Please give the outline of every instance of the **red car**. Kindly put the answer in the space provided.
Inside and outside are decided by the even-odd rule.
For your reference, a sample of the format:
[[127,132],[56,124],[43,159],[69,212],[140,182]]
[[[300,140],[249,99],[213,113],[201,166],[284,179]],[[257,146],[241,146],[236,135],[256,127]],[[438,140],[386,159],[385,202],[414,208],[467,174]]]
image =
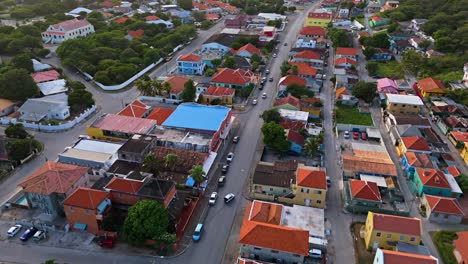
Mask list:
[[367,134],[366,132],[361,132],[361,139],[363,140],[367,140],[368,139]]
[[353,132],[353,139],[358,140],[359,138],[359,132]]
[[115,241],[112,237],[104,238],[105,237],[101,238],[98,242],[98,245],[104,248],[113,248],[114,246]]

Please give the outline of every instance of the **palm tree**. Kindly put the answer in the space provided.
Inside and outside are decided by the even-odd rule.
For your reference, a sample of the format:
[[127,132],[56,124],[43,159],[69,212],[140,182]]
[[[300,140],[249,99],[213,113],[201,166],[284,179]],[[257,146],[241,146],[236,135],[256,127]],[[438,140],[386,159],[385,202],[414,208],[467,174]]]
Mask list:
[[308,138],[304,145],[303,150],[306,155],[311,158],[318,152],[318,148],[320,143],[317,137],[312,137]]
[[172,88],[170,83],[166,82],[163,82],[162,85],[162,92],[164,96],[165,96],[171,93]]
[[136,82],[137,89],[143,94],[141,95],[147,96],[151,95],[151,85],[150,81],[146,81],[139,79]]
[[201,183],[204,179],[205,174],[206,174],[203,170],[202,166],[198,165],[194,165],[190,171],[189,172],[190,175],[197,184]]
[[170,153],[166,155],[164,159],[165,167],[171,169],[169,170],[174,170],[175,167],[178,163],[179,159],[177,155],[172,153]]
[[150,81],[152,82],[152,90],[153,96],[160,96],[162,93],[162,84],[159,82],[154,80]]
[[142,171],[146,172],[151,173],[155,176],[159,175],[160,167],[160,161],[156,159],[156,156],[150,153],[149,153],[145,155],[142,165]]
[[56,264],[58,263],[54,260],[56,259],[49,259],[51,260],[47,260],[41,264]]

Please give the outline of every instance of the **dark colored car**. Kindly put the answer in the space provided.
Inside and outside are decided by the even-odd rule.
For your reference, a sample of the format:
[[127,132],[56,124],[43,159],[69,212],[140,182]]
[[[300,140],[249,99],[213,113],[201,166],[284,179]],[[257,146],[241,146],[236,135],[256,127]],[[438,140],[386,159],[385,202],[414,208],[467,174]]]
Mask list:
[[27,229],[20,238],[21,241],[25,242],[31,237],[38,231],[38,229],[34,227],[31,227]]
[[230,165],[226,164],[222,166],[222,172],[225,173],[229,170],[229,166]]
[[367,133],[365,132],[361,132],[361,139],[363,140],[367,140],[368,138]]
[[113,248],[114,246],[115,241],[114,238],[110,237],[106,238],[102,238],[98,241],[98,245],[104,248]]
[[233,139],[233,143],[238,143],[240,138],[239,136],[235,136]]
[[357,139],[355,140],[359,139],[359,132],[353,132],[353,139]]

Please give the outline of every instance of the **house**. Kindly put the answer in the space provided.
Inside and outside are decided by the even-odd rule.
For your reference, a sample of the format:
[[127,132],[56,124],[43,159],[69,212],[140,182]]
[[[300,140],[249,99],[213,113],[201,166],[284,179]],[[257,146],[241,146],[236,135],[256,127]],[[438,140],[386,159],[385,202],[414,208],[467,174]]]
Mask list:
[[411,190],[419,195],[426,194],[446,197],[459,198],[461,194],[460,188],[453,177],[450,175],[446,175],[441,171],[433,169],[428,169],[416,168],[415,172],[414,177],[409,185]]
[[63,205],[68,225],[75,231],[85,231],[96,235],[101,229],[102,222],[108,217],[111,206],[111,202],[109,198],[109,193],[104,191],[81,187],[77,189],[63,201]]
[[439,264],[438,259],[432,256],[410,253],[396,251],[388,250],[377,248],[376,254],[374,258],[374,264],[388,264],[401,263],[434,264]]
[[430,156],[424,153],[410,152],[406,152],[406,153],[402,155],[401,162],[404,168],[404,170],[408,178],[413,179],[416,168],[437,169],[437,167],[432,160]]
[[335,76],[337,85],[351,86],[358,81],[359,77],[357,71],[345,68],[334,68],[333,73]]
[[409,39],[403,39],[399,40],[391,40],[390,43],[390,50],[395,53],[395,54],[400,55],[404,52],[408,50],[412,50],[414,49],[412,45],[410,44]]
[[148,119],[126,116],[110,114],[106,114],[101,116],[97,119],[90,125],[86,127],[87,135],[94,139],[108,140],[115,141],[119,141],[123,139],[127,139],[131,138],[134,134],[140,134],[147,135],[156,125],[156,121]]
[[57,100],[44,97],[42,98],[37,98],[29,99],[17,110],[20,114],[19,119],[27,121],[38,122],[44,120],[48,120],[52,119],[63,120],[67,119],[70,115],[70,108],[67,101]]
[[371,14],[375,13],[380,12],[380,9],[382,5],[380,0],[375,0],[377,1],[369,1],[368,5],[367,6],[367,12]]
[[171,9],[167,11],[171,17],[174,17],[180,19],[182,24],[193,24],[193,19],[191,16],[191,15],[190,11],[179,8],[171,8]]
[[279,79],[278,86],[280,91],[285,90],[286,90],[287,87],[293,84],[299,85],[301,86],[305,86],[307,85],[307,81],[304,79],[298,76],[294,75],[287,75]]
[[239,14],[233,17],[226,17],[224,24],[225,28],[232,28],[239,29],[244,27],[251,19],[251,17],[245,14]]
[[253,72],[249,70],[245,71],[241,69],[234,69],[224,68],[214,74],[209,83],[214,86],[218,86],[230,88],[239,89],[244,88],[249,85],[255,83],[255,76]]
[[36,72],[31,74],[31,76],[36,83],[48,82],[51,81],[58,80],[60,77],[60,73],[55,70],[47,70],[49,71]]
[[410,114],[414,115],[419,114],[422,106],[424,105],[420,97],[413,95],[406,95],[387,93],[387,104],[386,111],[391,113],[402,114]]
[[112,21],[114,23],[121,24],[125,24],[128,20],[129,22],[129,18],[125,16],[124,16],[122,17],[121,17],[117,19]]
[[[304,98],[300,101],[301,105],[301,111],[309,113],[309,118],[320,118],[321,114],[321,103],[320,98]],[[310,129],[316,125],[310,124],[308,124],[308,129],[310,133]]]
[[388,116],[384,118],[387,129],[390,130],[395,126],[402,125],[411,125],[417,128],[430,128],[431,124],[427,118],[419,116],[420,115],[407,115],[392,113],[388,113]]
[[75,18],[74,19],[65,21],[60,23],[49,26],[46,31],[41,33],[42,41],[45,43],[50,43],[54,44],[61,43],[69,39],[73,39],[79,37],[85,37],[95,32],[93,25],[86,20],[79,20]]
[[456,198],[451,198],[436,196],[426,194],[422,197],[421,204],[425,206],[426,210],[426,214],[429,221],[442,224],[460,224],[464,218],[464,214],[463,210],[458,202]]
[[431,96],[441,96],[447,93],[446,89],[442,82],[429,77],[418,81],[417,83],[417,87],[420,93],[423,98],[427,98]]
[[379,248],[393,250],[395,247],[396,242],[403,242],[414,245],[419,245],[421,241],[421,235],[422,231],[421,220],[417,218],[404,217],[391,215],[368,212],[365,224],[361,230],[361,235],[364,239],[366,248],[368,249],[375,250]]
[[347,58],[357,61],[358,57],[358,52],[356,48],[341,47],[337,47],[336,50],[335,54],[335,58]]
[[414,136],[423,138],[424,137],[420,130],[418,127],[411,124],[404,124],[400,125],[396,125],[391,127],[389,131],[392,142],[396,147],[399,143],[397,142],[401,141],[402,136],[403,137],[407,137]]
[[457,237],[458,238],[453,241],[454,250],[453,248],[453,254],[456,259],[457,263],[457,264],[461,264],[468,263],[468,232],[466,231],[462,231],[460,232],[456,232]]
[[55,216],[63,215],[64,211],[62,205],[63,200],[71,194],[77,187],[90,185],[87,172],[89,168],[60,163],[51,161],[47,161],[38,169],[21,181],[18,185],[24,193],[29,205],[33,208],[40,208],[43,213]]
[[396,84],[392,79],[386,78],[382,78],[377,80],[377,89],[378,93],[383,93],[388,94],[386,93],[397,94],[398,92],[397,86]]
[[259,41],[265,43],[265,42],[269,42],[276,39],[277,32],[277,28],[273,26],[263,26],[262,31],[260,34],[259,39]]
[[394,80],[394,81],[397,86],[398,91],[407,91],[412,90],[412,88],[410,84],[407,80],[403,79],[396,79],[398,80]]
[[399,1],[397,0],[387,0],[383,6],[381,7],[380,11],[383,12],[390,10],[392,10],[398,7],[399,5]]
[[201,56],[191,53],[187,54],[181,55],[177,58],[177,71],[179,74],[198,75],[203,75],[206,65]]
[[294,72],[291,68],[288,72],[288,74],[291,74],[296,75],[302,78],[307,80],[311,80],[314,79],[317,74],[317,69],[316,69],[312,67],[307,63],[301,62],[288,62],[291,67],[293,67],[297,68],[297,73],[294,73]]
[[298,130],[306,127],[307,123],[308,123],[309,113],[304,111],[296,111],[284,109],[279,109],[278,112],[280,113],[281,119],[280,124],[283,128],[287,129],[291,129]]
[[68,12],[64,13],[67,16],[72,16],[76,18],[79,18],[81,13],[85,12],[84,13],[88,14],[92,12],[92,10],[82,7],[78,7]]
[[210,7],[204,4],[194,1],[192,1],[192,5],[194,9],[201,11],[210,9]]
[[227,53],[231,48],[230,49],[231,44],[235,41],[237,37],[236,35],[226,34],[218,34],[212,36],[207,40],[203,44],[199,53],[200,54],[207,51],[216,52],[218,52],[223,55]]
[[[210,85],[208,89],[204,91],[202,95],[202,99],[203,103],[208,104],[221,104],[232,105],[233,101],[233,98],[235,94],[235,90],[230,88],[212,86]],[[218,103],[215,102],[218,101]]]
[[238,49],[235,53],[235,56],[245,57],[248,58],[253,57],[251,56],[255,54],[259,56],[261,55],[261,54],[260,50],[256,47],[250,43],[248,43]]
[[343,176],[355,178],[361,174],[380,176],[388,177],[389,176],[397,176],[396,168],[385,147],[376,145],[374,144],[370,145],[366,143],[351,143],[350,148],[345,150],[342,155],[343,165]]
[[35,59],[32,59],[33,64],[33,68],[34,72],[36,72],[48,70],[52,68],[53,67],[48,64],[42,63],[39,61]]
[[248,71],[252,69],[252,65],[250,62],[250,58],[243,57],[237,56],[235,56],[233,57],[234,61],[234,67],[238,69],[245,70],[243,71]]
[[156,137],[138,135],[134,135],[122,145],[117,151],[118,159],[130,162],[143,163],[144,157],[151,152],[156,145]]
[[336,89],[335,95],[335,99],[338,101],[345,100],[349,100],[351,99],[351,95],[350,94],[347,90],[346,87],[343,87]]
[[370,19],[369,24],[369,26],[372,28],[381,27],[386,25],[390,23],[390,19],[386,18],[376,17],[378,16],[374,16]]
[[11,113],[14,111],[14,107],[17,105],[12,101],[7,99],[4,99],[0,98],[0,117],[9,115]]
[[335,59],[334,64],[335,67],[347,68],[356,67],[357,63],[355,60],[347,58],[348,57],[341,57],[337,59]]
[[289,143],[290,141],[290,151],[296,153],[296,154],[300,154],[302,153],[302,149],[305,141],[305,137],[296,131],[289,129],[287,129],[286,132],[286,138]]
[[413,37],[414,38],[410,38],[409,41],[410,45],[414,47],[415,49],[419,50],[423,49],[418,46],[423,43],[425,40],[423,38]]
[[321,70],[323,69],[323,60],[321,57],[321,55],[313,51],[309,50],[304,50],[293,55],[290,61],[293,62],[301,62],[309,64],[311,66],[316,69]]
[[305,26],[317,26],[322,28],[326,28],[331,22],[332,18],[332,14],[330,13],[322,12],[324,13],[314,12],[309,12],[307,17],[306,19]]
[[464,161],[466,165],[467,164],[468,166],[468,142],[465,142],[463,148],[460,153],[460,155]]
[[449,131],[448,139],[453,143],[455,147],[459,148],[463,148],[466,141],[467,143],[468,141],[468,132],[463,132],[451,131],[450,133]]
[[41,94],[45,96],[57,94],[64,93],[68,91],[68,89],[66,85],[66,80],[64,79],[60,79],[52,81],[38,83],[37,86],[39,89]]
[[432,113],[432,115],[437,116],[444,118],[450,116],[461,117],[468,116],[468,115],[467,111],[465,107],[456,105],[448,104],[443,102],[433,101],[431,107],[430,105],[430,109]]
[[446,134],[453,131],[458,132],[467,132],[468,130],[468,120],[464,118],[452,116],[448,116],[448,117],[438,119],[436,124],[444,134]]
[[147,24],[162,24],[166,26],[166,28],[172,28],[174,27],[173,23],[169,21],[163,20],[155,15],[145,16],[145,20]]
[[369,181],[349,179],[348,184],[350,196],[350,204],[354,206],[362,206],[372,208],[378,208],[382,203],[382,198],[378,187],[376,183]]
[[144,35],[144,31],[141,29],[133,30],[129,30],[128,28],[127,33],[127,35],[125,37],[126,39],[131,40],[141,37]]
[[320,38],[324,38],[326,37],[326,33],[324,28],[319,26],[303,26],[299,32],[299,37],[311,38],[314,39]]
[[434,50],[432,49],[428,50],[425,53],[425,55],[429,58],[433,57],[437,57],[444,56],[445,54]]
[[450,175],[454,177],[455,178],[461,175],[462,173],[458,168],[458,167],[454,165],[449,165],[451,166],[448,166],[444,172],[445,173]]
[[399,142],[396,148],[397,152],[397,153],[400,157],[405,153],[409,151],[411,152],[415,152],[428,154],[428,155],[432,153],[431,149],[425,139],[417,136],[409,136],[407,137],[401,137]]
[[184,77],[178,76],[169,76],[164,82],[169,84],[171,88],[169,95],[171,99],[175,99],[179,100],[180,99],[180,95],[184,89],[184,87],[185,83],[189,81],[189,79]]
[[148,115],[151,107],[141,102],[141,101],[137,99],[135,100],[129,104],[119,112],[118,111],[117,115],[128,116],[133,117],[144,118]]
[[291,95],[283,98],[276,98],[273,105],[275,109],[285,109],[292,110],[296,111],[301,110],[301,101],[297,98]]

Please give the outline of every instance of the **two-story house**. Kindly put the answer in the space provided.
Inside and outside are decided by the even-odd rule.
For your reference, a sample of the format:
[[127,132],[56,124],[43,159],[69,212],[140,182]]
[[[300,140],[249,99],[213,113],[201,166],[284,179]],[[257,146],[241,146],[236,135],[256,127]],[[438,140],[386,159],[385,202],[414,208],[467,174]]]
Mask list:
[[203,75],[206,65],[201,56],[191,53],[187,53],[189,54],[180,55],[177,59],[177,71],[179,74],[198,75]]
[[413,95],[408,95],[394,94],[386,93],[387,101],[387,109],[386,107],[387,112],[398,114],[415,114],[413,115],[419,114],[421,107],[424,105],[420,97]]
[[460,198],[462,192],[456,181],[452,175],[445,174],[441,171],[434,169],[430,169],[416,168],[414,175],[414,177],[410,183],[409,186],[411,190],[421,196],[424,194],[446,197]]
[[359,206],[368,207],[371,211],[371,208],[378,208],[382,203],[382,198],[378,187],[376,183],[368,181],[350,179],[348,182],[349,188],[350,198],[350,204],[353,206]]
[[[287,73],[290,74],[296,75],[310,82],[311,81],[316,77],[317,73],[317,69],[316,69],[312,67],[307,63],[303,62],[289,62],[289,65],[291,65],[291,69]],[[292,69],[297,69],[297,72]]]
[[355,60],[345,57],[341,57],[343,58],[339,58],[335,59],[334,64],[335,67],[342,68],[347,68],[356,67],[357,63]]
[[79,37],[85,37],[95,32],[93,25],[86,20],[80,20],[76,19],[69,20],[56,24],[49,26],[46,31],[41,33],[43,43],[61,43],[69,39],[73,39]]
[[326,37],[326,33],[324,28],[319,26],[305,26],[301,28],[298,35],[299,37],[316,39],[319,38],[324,38]]
[[426,194],[422,197],[421,204],[426,207],[426,217],[432,222],[444,224],[460,224],[465,216],[464,212],[456,198],[450,198],[446,197],[436,196]]
[[361,230],[361,235],[364,239],[366,248],[370,250],[375,250],[379,248],[394,250],[397,242],[402,242],[414,245],[419,245],[421,241],[422,228],[420,219],[416,218],[405,217],[368,212],[365,224]]
[[45,214],[49,214],[55,216],[59,216],[64,214],[62,203],[74,190],[81,186],[85,186],[89,185],[89,181],[87,172],[89,168],[50,161],[48,161],[42,165],[42,166],[19,183],[18,186],[22,188],[29,205],[33,208],[40,208]]
[[440,80],[436,80],[432,78],[428,78],[422,79],[417,82],[417,87],[422,97],[427,98],[431,96],[441,96],[447,93],[447,91],[444,85]]
[[409,151],[414,152],[429,154],[431,154],[431,149],[428,144],[423,138],[416,136],[407,136],[405,137],[401,137],[396,148],[397,152],[397,153],[400,157],[404,154]]
[[321,55],[313,51],[308,50],[304,50],[293,55],[290,61],[293,62],[301,62],[309,64],[312,67],[318,70],[322,71],[323,69],[323,60],[321,57]]
[[283,91],[286,90],[287,87],[294,84],[296,85],[305,86],[307,85],[307,81],[305,79],[295,75],[287,75],[285,76],[280,78],[278,85],[279,91]]
[[305,26],[317,26],[322,28],[326,28],[331,22],[332,18],[332,14],[330,13],[323,12],[323,13],[314,12],[310,12],[307,17],[306,19]]
[[336,50],[335,54],[335,58],[348,58],[353,60],[356,61],[358,60],[358,51],[356,48],[342,47],[337,47]]

